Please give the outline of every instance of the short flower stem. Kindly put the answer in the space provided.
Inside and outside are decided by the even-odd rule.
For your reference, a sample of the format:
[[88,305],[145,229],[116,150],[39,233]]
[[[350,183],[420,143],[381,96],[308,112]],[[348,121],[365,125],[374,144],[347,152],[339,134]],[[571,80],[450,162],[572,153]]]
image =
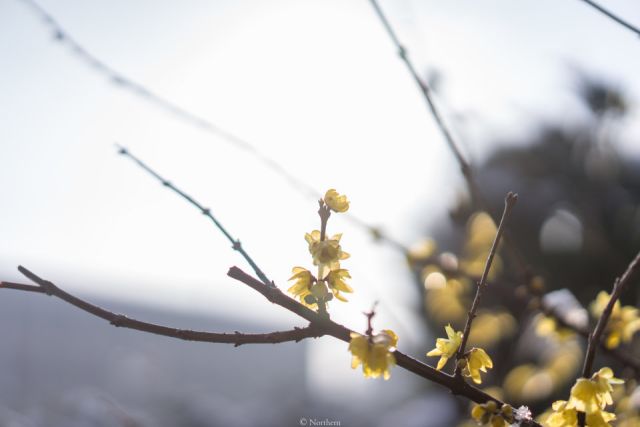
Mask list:
[[375,308],[377,304],[377,300],[373,305],[370,311],[364,313],[367,319],[367,327],[366,334],[369,338],[373,335],[372,318],[376,315]]
[[[321,222],[320,231],[320,241],[326,241],[326,231],[328,220],[330,216],[331,212],[329,208],[325,203],[323,199],[318,200],[319,206],[318,213],[320,217]],[[317,302],[318,308],[318,313],[324,316],[328,317],[328,313],[326,307],[326,300],[322,299]],[[324,269],[322,263],[318,267],[318,281],[321,281],[323,278]]]
[[[476,316],[476,312],[478,308],[483,292],[487,285],[487,278],[498,246],[503,233],[506,221],[511,211],[517,200],[517,194],[509,192],[505,198],[505,205],[501,219],[491,248],[487,259],[483,273],[477,285],[476,293],[471,307],[469,311],[460,346],[457,352],[456,359],[459,361],[466,357],[465,351],[473,320]],[[459,362],[455,369],[455,376],[460,379],[462,368]]]
[[321,221],[320,234],[320,241],[324,241],[326,238],[326,230],[327,224],[332,211],[330,209],[321,198],[319,201],[319,208],[318,213],[320,217]]

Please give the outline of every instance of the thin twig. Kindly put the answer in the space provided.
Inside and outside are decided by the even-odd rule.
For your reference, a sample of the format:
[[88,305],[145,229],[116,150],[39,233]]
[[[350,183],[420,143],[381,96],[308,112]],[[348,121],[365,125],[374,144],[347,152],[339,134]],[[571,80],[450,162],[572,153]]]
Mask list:
[[[130,158],[133,161],[141,168],[160,182],[199,210],[203,214],[208,217],[232,244],[232,248],[241,253],[261,280],[269,286],[274,286],[273,282],[269,280],[266,276],[244,249],[239,240],[234,239],[230,234],[212,214],[210,209],[206,208],[192,197],[176,187],[169,181],[164,178],[140,159],[135,156],[126,148],[116,144],[120,154]],[[321,216],[327,216],[323,219],[324,227],[320,228],[326,231],[326,221],[331,211],[327,208]],[[387,306],[387,312],[393,317],[397,319],[399,318],[393,309]],[[385,236],[385,239],[396,247],[403,248],[400,244]],[[367,228],[364,222],[360,222],[360,224]],[[356,221],[361,221],[354,217],[350,217]],[[319,213],[323,210],[321,206]]]
[[271,282],[246,251],[239,240],[234,238],[225,228],[213,215],[210,209],[205,207],[193,198],[175,186],[156,172],[144,162],[132,154],[124,147],[117,145],[120,154],[131,159],[141,168],[156,179],[164,186],[169,189],[194,206],[204,215],[211,220],[214,224],[232,244],[232,248],[241,254],[261,280],[268,286],[273,286],[273,282]]
[[419,76],[413,63],[409,57],[407,50],[401,43],[389,21],[376,0],[369,0],[391,40],[395,46],[399,56],[405,64],[415,82],[418,86],[441,133],[459,165],[462,174],[466,181],[470,192],[470,196],[472,200],[477,200],[479,196],[470,165],[460,149],[458,144],[444,120],[433,98],[431,89],[427,83]]
[[143,83],[136,81],[125,74],[111,66],[88,50],[69,33],[47,10],[34,0],[22,0],[34,12],[39,15],[40,19],[52,30],[55,41],[68,46],[75,57],[82,61],[94,71],[106,77],[109,81],[133,95],[158,107],[189,125],[196,127],[225,141],[238,148],[248,152],[262,162],[265,166],[284,179],[299,192],[314,198],[318,198],[318,193],[313,187],[294,176],[284,167],[276,161],[257,149],[255,145],[244,139],[218,126],[209,120],[198,114],[182,107],[175,102],[156,93]]
[[[183,122],[216,136],[253,156],[273,172],[283,178],[297,193],[316,200],[322,195],[313,186],[293,174],[289,170],[272,158],[258,149],[256,145],[215,124],[194,111],[185,109],[172,100],[164,97],[151,90],[146,84],[132,79],[125,74],[104,61],[85,48],[74,36],[67,31],[51,13],[34,0],[21,0],[51,29],[56,42],[68,46],[75,57],[87,65],[90,69],[103,76],[118,87],[143,100],[160,108]],[[360,228],[374,236],[376,240],[381,241],[406,252],[406,247],[380,229],[355,216],[351,213],[347,213],[345,217]]]
[[220,333],[179,329],[141,321],[103,309],[66,292],[50,282],[41,278],[26,268],[19,265],[18,270],[37,285],[31,285],[9,282],[0,282],[0,288],[11,289],[29,292],[40,293],[56,297],[82,310],[107,321],[112,325],[188,341],[234,344],[236,347],[245,344],[274,344],[292,341],[298,342],[306,338],[322,336],[312,325],[303,328],[297,327],[291,330],[256,334],[241,333],[237,331],[230,333]]
[[[470,196],[471,206],[476,206],[493,216],[489,209],[482,192],[475,179],[474,173],[470,163],[461,152],[460,145],[454,138],[435,102],[432,95],[432,91],[427,82],[419,76],[414,65],[409,56],[407,49],[403,46],[386,16],[376,0],[369,0],[391,40],[397,49],[399,56],[405,64],[420,90],[439,129],[456,160],[465,181]],[[514,262],[523,281],[527,284],[532,275],[531,270],[525,261],[517,247],[513,244],[508,233],[505,233],[504,238],[505,244],[508,248],[508,254]],[[392,245],[397,248],[401,248],[396,245]]]
[[[505,199],[505,204],[501,219],[497,229],[495,237],[485,264],[484,270],[480,279],[477,283],[476,293],[464,327],[462,340],[456,356],[457,360],[463,359],[466,350],[466,346],[470,333],[473,320],[476,316],[476,312],[479,306],[480,301],[484,291],[487,286],[487,278],[495,255],[506,224],[506,221],[513,207],[517,201],[517,194],[509,192]],[[458,378],[461,373],[461,367],[458,363],[455,370],[455,374]]]
[[615,304],[619,299],[630,279],[640,267],[640,253],[639,253],[630,264],[622,276],[615,280],[610,298],[597,323],[593,332],[589,335],[587,351],[585,357],[582,374],[583,378],[589,378],[592,373],[596,350],[601,341],[604,332],[609,319],[612,315]]
[[640,29],[627,21],[616,15],[610,11],[601,6],[597,3],[591,0],[580,0],[593,8],[612,20],[620,25],[636,34],[638,36],[640,36]]

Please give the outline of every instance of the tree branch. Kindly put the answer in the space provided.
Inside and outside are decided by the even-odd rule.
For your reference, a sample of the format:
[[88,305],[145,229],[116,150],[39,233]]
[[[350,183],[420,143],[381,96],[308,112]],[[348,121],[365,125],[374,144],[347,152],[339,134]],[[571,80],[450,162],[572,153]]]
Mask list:
[[[466,184],[471,200],[471,207],[476,206],[480,209],[484,210],[493,217],[489,209],[483,194],[477,183],[470,163],[462,153],[459,143],[455,140],[449,128],[446,124],[433,98],[431,88],[418,74],[414,65],[410,59],[407,50],[401,43],[389,21],[376,0],[369,0],[391,40],[397,49],[399,56],[405,64],[414,80],[418,86],[440,131],[457,162]],[[516,264],[519,274],[527,284],[531,277],[531,270],[518,249],[511,241],[509,233],[505,233],[504,238],[505,243],[509,250],[508,254]],[[392,245],[397,249],[403,246]]]
[[[260,293],[271,302],[284,308],[298,315],[311,322],[311,326],[317,328],[320,334],[332,336],[345,342],[350,342],[350,336],[353,331],[340,324],[320,315],[283,293],[277,288],[268,288],[262,285],[259,281],[243,271],[236,266],[229,268],[228,275],[233,278],[247,285]],[[466,382],[457,380],[455,376],[449,375],[411,357],[396,349],[394,353],[397,365],[419,376],[442,386],[449,390],[454,395],[463,396],[477,403],[484,403],[488,401],[495,401],[500,408],[504,403],[481,390]],[[540,424],[533,421],[524,421],[522,425],[535,426],[540,427]]]
[[472,200],[477,200],[479,196],[475,182],[472,175],[472,170],[469,163],[463,154],[458,144],[444,120],[433,98],[431,89],[427,83],[420,77],[413,63],[409,57],[407,50],[400,41],[386,16],[376,0],[369,0],[393,44],[395,45],[398,55],[404,63],[415,82],[418,86],[436,123],[448,146],[456,159],[470,192],[470,196]]
[[604,332],[609,319],[612,315],[615,304],[619,299],[624,289],[634,274],[640,267],[640,252],[629,265],[623,275],[615,280],[610,298],[608,303],[600,317],[594,329],[593,333],[589,335],[588,341],[588,345],[583,368],[582,375],[585,378],[589,378],[592,373],[596,350],[597,346],[601,343],[602,336]]
[[[488,256],[485,265],[484,270],[480,279],[477,283],[476,293],[471,307],[469,311],[466,323],[463,332],[462,340],[456,356],[457,360],[463,359],[473,320],[476,316],[476,312],[485,288],[487,287],[487,280],[490,269],[506,224],[506,221],[513,207],[517,201],[517,194],[509,192],[505,199],[505,204],[502,216],[499,224]],[[455,370],[455,375],[460,378],[461,370],[459,363]]]
[[[186,124],[217,137],[248,153],[277,175],[278,175],[298,193],[307,197],[317,200],[322,195],[307,182],[296,176],[280,163],[257,148],[258,144],[254,144],[225,129],[220,127],[208,119],[194,111],[183,108],[178,103],[155,92],[143,82],[134,80],[98,57],[89,50],[77,39],[47,10],[35,0],[22,0],[29,8],[53,34],[53,40],[60,44],[68,47],[73,55],[97,74],[104,77],[119,88],[127,91],[132,95],[158,107]],[[395,247],[404,248],[402,244],[377,228],[367,223],[350,212],[345,217],[361,228],[375,236],[377,240],[383,241]]]
[[[66,292],[47,280],[41,278],[21,265],[18,270],[37,285],[31,285],[4,281],[0,282],[0,288],[47,294],[56,297],[93,315],[106,320],[116,327],[123,327],[184,340],[218,343],[230,343],[236,346],[253,343],[277,343],[289,341],[299,341],[306,338],[329,335],[348,343],[353,331],[319,314],[286,295],[276,287],[268,287],[236,266],[230,268],[228,275],[252,288],[264,296],[267,300],[288,310],[309,321],[310,325],[305,328],[295,328],[291,330],[262,334],[220,333],[204,332],[170,328],[165,326],[144,322],[111,312],[85,301]],[[397,350],[394,353],[397,365],[421,377],[447,388],[454,395],[463,396],[477,403],[483,403],[493,400],[501,407],[504,403],[481,390],[465,382],[458,381],[455,377],[442,372]],[[521,425],[540,427],[538,423],[530,420]]]
[[[219,333],[178,329],[141,321],[120,314],[114,313],[87,302],[64,291],[50,282],[39,277],[21,265],[18,270],[37,285],[30,285],[11,282],[0,282],[0,288],[11,289],[29,292],[41,293],[56,297],[89,313],[105,320],[117,327],[122,327],[159,335],[190,341],[233,344],[237,346],[245,344],[273,344],[292,341],[298,342],[306,338],[322,336],[312,325],[302,328],[297,327],[291,330],[257,334],[247,334],[238,332],[228,333]],[[262,283],[261,287],[266,288]]]
[[266,286],[273,286],[273,282],[268,279],[267,277],[245,250],[239,240],[234,238],[225,228],[213,215],[210,209],[205,207],[196,200],[175,186],[169,181],[164,178],[141,160],[132,154],[124,147],[116,145],[119,149],[118,153],[129,158],[142,169],[157,180],[165,187],[172,191],[195,207],[205,216],[210,219],[219,230],[231,243],[234,250],[240,253],[249,264],[257,275],[263,282]]
[[634,26],[625,20],[606,9],[595,2],[591,0],[580,0],[582,1],[615,22],[636,34],[638,36],[640,36],[640,29]]

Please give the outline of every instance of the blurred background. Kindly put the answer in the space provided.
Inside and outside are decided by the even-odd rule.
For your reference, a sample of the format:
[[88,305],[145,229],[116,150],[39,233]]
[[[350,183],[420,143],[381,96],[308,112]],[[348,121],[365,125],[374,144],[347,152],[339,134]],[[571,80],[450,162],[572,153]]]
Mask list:
[[[350,213],[410,248],[409,254],[376,240],[347,216],[333,215],[328,232],[341,232],[355,291],[348,303],[332,302],[331,317],[357,331],[367,328],[363,312],[379,301],[374,328],[395,330],[402,350],[422,360],[448,322],[459,325],[495,228],[491,218],[470,205],[463,179],[421,97],[369,3],[365,0],[285,1],[54,1],[0,0],[0,110],[0,201],[0,279],[25,282],[15,268],[22,264],[71,293],[132,317],[177,327],[218,331],[267,332],[305,324],[225,275],[231,265],[248,268],[219,232],[200,214],[115,151],[114,143],[122,144],[212,211],[282,289],[294,265],[311,266],[304,234],[318,227],[316,196],[309,192],[336,188],[351,199]],[[531,291],[550,292],[549,303],[574,308],[578,322],[589,322],[585,308],[601,288],[607,290],[640,247],[640,81],[640,39],[577,0],[406,1],[381,3],[423,78],[432,84],[438,104],[475,169],[491,216],[500,215],[504,194],[511,189],[521,195],[511,222],[511,236],[529,267],[524,276],[505,254],[493,270],[494,294],[487,297],[475,342],[487,348],[497,364],[486,383],[514,403],[526,403],[539,412],[567,392],[582,358],[583,340],[543,336],[544,322],[527,296]],[[0,426],[213,426],[298,425],[302,417],[353,425],[454,426],[468,415],[468,404],[396,367],[389,382],[369,380],[350,368],[346,344],[328,338],[278,345],[240,346],[187,343],[117,328],[54,299],[7,290],[0,294]],[[629,20],[640,24],[640,8],[635,0],[602,0],[602,4]],[[638,306],[638,287],[624,294],[624,305]],[[242,139],[238,141],[212,129],[210,123]],[[273,159],[293,180],[285,178],[270,163]]]

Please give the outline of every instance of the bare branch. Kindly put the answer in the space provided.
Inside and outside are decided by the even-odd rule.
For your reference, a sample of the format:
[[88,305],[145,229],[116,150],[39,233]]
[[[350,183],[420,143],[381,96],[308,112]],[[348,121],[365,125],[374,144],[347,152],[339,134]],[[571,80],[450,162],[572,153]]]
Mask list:
[[318,198],[318,192],[309,185],[287,171],[287,169],[275,160],[259,150],[255,145],[233,133],[220,127],[203,116],[182,107],[178,103],[155,92],[145,84],[135,80],[110,65],[84,47],[72,34],[63,27],[57,19],[35,0],[22,0],[42,21],[53,32],[54,40],[61,44],[68,46],[75,57],[95,72],[105,77],[111,82],[132,95],[158,107],[185,123],[217,137],[257,158],[264,165],[285,180],[300,193],[314,198]]
[[[268,288],[264,286],[256,279],[246,273],[236,266],[230,268],[228,275],[233,278],[251,287],[260,293],[271,302],[284,308],[302,317],[311,322],[311,326],[316,328],[322,335],[329,335],[348,343],[353,331],[315,312],[283,293],[277,288]],[[477,403],[484,403],[488,401],[495,401],[500,408],[504,403],[474,386],[436,369],[397,350],[394,353],[397,365],[421,377],[447,388],[452,394],[463,396]],[[527,425],[540,427],[538,423],[532,421]]]
[[[399,57],[403,60],[413,78],[420,89],[429,107],[430,111],[444,138],[457,161],[464,177],[472,199],[481,209],[487,210],[482,193],[476,183],[472,171],[471,165],[462,154],[459,145],[453,137],[451,132],[445,123],[433,99],[431,90],[427,83],[418,75],[415,67],[410,59],[406,48],[402,45],[389,21],[376,0],[370,0],[389,37],[397,49]],[[532,276],[531,268],[527,264],[520,252],[510,239],[508,233],[504,233],[504,240],[511,258],[515,262],[520,278],[528,284]],[[640,372],[640,362],[615,349],[608,349],[602,344],[601,346],[611,355],[626,365],[634,368],[636,372]],[[468,336],[468,329],[475,314],[467,319],[463,340],[458,356],[459,359],[464,352]],[[618,20],[609,13],[598,7],[589,0],[583,0],[602,11],[613,19]],[[478,295],[483,291],[480,285],[473,304],[477,304]],[[577,329],[572,325],[567,325],[572,329],[584,335],[585,333]],[[408,253],[402,246],[392,245],[394,247]],[[637,31],[634,27],[629,29]],[[455,372],[460,372],[458,367]],[[557,316],[553,316],[558,320],[560,320]],[[472,305],[472,311],[475,312]]]
[[[158,107],[183,122],[219,138],[244,151],[254,157],[266,167],[281,177],[298,193],[316,200],[322,195],[308,183],[293,174],[275,159],[269,156],[258,149],[259,144],[253,144],[233,133],[220,127],[208,119],[194,111],[185,109],[176,102],[155,92],[143,82],[134,80],[104,61],[82,45],[53,15],[35,0],[22,0],[29,8],[52,32],[54,36],[53,40],[68,47],[71,53],[93,71],[105,77],[119,88],[127,91],[132,95]],[[345,217],[355,224],[371,234],[378,240],[383,241],[397,248],[406,250],[403,245],[376,227],[355,216],[351,213],[347,213]]]
[[[492,265],[493,260],[502,236],[507,219],[513,207],[517,201],[517,194],[509,192],[506,197],[504,210],[499,224],[496,233],[495,237],[485,264],[484,270],[480,279],[477,284],[476,293],[465,324],[462,340],[456,356],[457,360],[463,359],[466,350],[466,346],[471,329],[472,323],[475,317],[484,290],[487,286],[487,278]],[[460,378],[461,370],[459,363],[455,370],[455,375]]]
[[580,0],[582,1],[604,15],[615,22],[634,33],[638,36],[640,36],[640,29],[618,16],[614,14],[610,11],[601,6],[597,3],[591,0]]
[[[399,56],[405,64],[420,90],[439,129],[458,164],[469,192],[472,206],[476,206],[493,216],[489,210],[483,194],[475,179],[471,165],[462,153],[460,145],[453,136],[433,98],[431,89],[425,80],[419,76],[413,63],[410,58],[406,48],[401,43],[389,21],[376,0],[369,0],[391,40],[397,49]],[[508,254],[514,262],[523,281],[528,282],[532,276],[531,271],[517,247],[512,243],[508,233],[504,234],[504,240],[509,250]],[[409,252],[401,245],[394,244],[387,239],[396,249],[404,249],[404,254]]]
[[225,228],[213,215],[210,209],[205,207],[196,200],[175,186],[169,181],[164,178],[141,160],[132,154],[124,147],[117,145],[119,154],[129,158],[137,164],[142,169],[159,181],[163,186],[169,189],[194,206],[205,216],[211,220],[214,224],[232,244],[232,248],[240,253],[250,265],[256,274],[263,282],[266,286],[273,286],[273,282],[268,279],[267,277],[245,250],[239,240],[234,238]]
[[609,319],[612,315],[615,304],[619,299],[624,289],[634,274],[640,267],[640,252],[629,265],[623,275],[615,280],[610,298],[595,327],[593,332],[589,336],[588,341],[588,345],[583,368],[582,375],[585,378],[589,378],[592,373],[596,350],[597,346],[601,343],[601,339]]
[[413,63],[409,57],[407,50],[401,43],[389,21],[376,0],[370,0],[370,2],[390,38],[397,50],[398,55],[403,61],[415,82],[418,86],[439,129],[451,151],[459,164],[461,172],[466,180],[472,200],[477,200],[478,196],[477,188],[474,180],[472,176],[472,171],[469,163],[463,154],[458,144],[444,120],[433,98],[431,89],[427,83],[419,76]]
[[[185,340],[239,345],[253,343],[277,343],[289,341],[299,341],[306,338],[329,335],[348,343],[353,331],[308,308],[285,294],[275,287],[268,287],[237,267],[231,267],[228,273],[229,276],[247,285],[263,295],[267,300],[288,310],[309,321],[310,325],[305,328],[296,328],[292,330],[262,334],[222,333],[202,332],[171,328],[136,320],[111,312],[87,302],[64,291],[49,281],[41,278],[21,265],[18,270],[37,285],[32,285],[10,282],[0,282],[0,288],[12,289],[45,294],[56,297],[93,315],[109,321],[112,325]],[[442,372],[397,350],[394,353],[397,365],[421,377],[447,388],[452,394],[463,396],[477,403],[483,403],[492,400],[502,407],[502,402],[481,390],[465,382],[457,381],[455,377]],[[541,427],[538,423],[532,422],[526,425]]]
[[29,292],[41,293],[56,297],[89,313],[105,320],[117,327],[122,327],[159,335],[190,341],[233,344],[237,346],[245,344],[273,344],[292,341],[298,342],[306,338],[322,336],[312,325],[302,328],[297,327],[291,330],[257,334],[247,334],[238,332],[228,333],[219,333],[178,329],[141,321],[120,314],[114,313],[87,302],[64,291],[52,283],[39,277],[21,265],[18,270],[37,285],[30,285],[11,282],[0,282],[0,288],[19,290]]

